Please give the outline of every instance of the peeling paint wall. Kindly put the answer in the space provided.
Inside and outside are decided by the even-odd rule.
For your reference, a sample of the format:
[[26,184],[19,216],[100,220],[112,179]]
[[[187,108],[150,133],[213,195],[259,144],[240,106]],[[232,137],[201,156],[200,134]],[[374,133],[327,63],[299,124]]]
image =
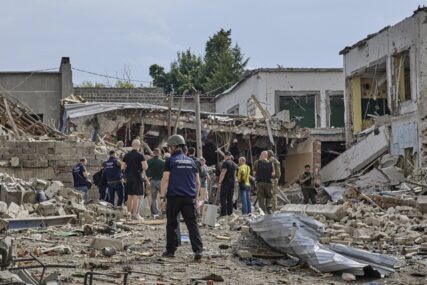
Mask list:
[[404,156],[405,150],[407,148],[413,148],[413,154],[418,153],[418,132],[417,123],[410,119],[409,120],[399,121],[392,123],[392,132],[390,146],[390,150],[391,154],[400,156]]

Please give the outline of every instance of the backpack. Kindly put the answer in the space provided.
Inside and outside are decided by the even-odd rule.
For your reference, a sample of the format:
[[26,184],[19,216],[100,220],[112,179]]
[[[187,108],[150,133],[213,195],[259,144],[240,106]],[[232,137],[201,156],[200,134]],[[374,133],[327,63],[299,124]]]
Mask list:
[[93,175],[93,182],[96,186],[100,186],[99,185],[101,181],[103,169],[100,170]]

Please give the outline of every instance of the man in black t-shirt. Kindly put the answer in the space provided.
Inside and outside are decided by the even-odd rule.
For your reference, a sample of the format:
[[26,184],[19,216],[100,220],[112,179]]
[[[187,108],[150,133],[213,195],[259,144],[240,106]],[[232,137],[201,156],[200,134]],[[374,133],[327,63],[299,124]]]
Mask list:
[[233,198],[235,183],[235,179],[236,175],[235,174],[237,169],[235,165],[231,159],[231,153],[227,151],[224,154],[224,161],[221,167],[221,172],[218,184],[218,188],[220,189],[220,203],[221,207],[220,216],[232,215],[233,210]]
[[125,191],[128,197],[126,205],[129,213],[131,213],[133,219],[142,219],[138,212],[139,208],[140,199],[143,194],[143,186],[142,171],[147,170],[148,166],[143,154],[139,152],[141,145],[140,140],[136,139],[132,141],[132,151],[126,153],[123,159],[123,167],[125,170],[126,183],[125,187]]

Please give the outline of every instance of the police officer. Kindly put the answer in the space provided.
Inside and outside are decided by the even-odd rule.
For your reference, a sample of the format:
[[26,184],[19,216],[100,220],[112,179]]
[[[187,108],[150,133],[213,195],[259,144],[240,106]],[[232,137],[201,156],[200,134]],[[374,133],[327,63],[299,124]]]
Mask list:
[[73,168],[72,173],[73,177],[74,187],[77,191],[82,192],[84,197],[84,201],[88,201],[88,193],[89,189],[88,184],[89,184],[88,180],[89,172],[87,172],[86,168],[87,162],[86,158],[81,158],[79,162]]
[[107,181],[108,189],[108,202],[114,206],[115,199],[115,195],[117,192],[118,199],[117,206],[123,206],[124,188],[122,178],[122,170],[121,172],[122,165],[120,161],[116,158],[114,149],[109,152],[110,158],[104,163],[104,170]]
[[166,160],[165,165],[164,172],[161,184],[161,196],[162,202],[167,196],[166,213],[167,218],[166,235],[167,242],[166,250],[163,254],[164,257],[173,257],[177,248],[178,242],[178,232],[177,234],[178,224],[177,217],[180,212],[183,217],[189,232],[189,236],[195,260],[200,260],[202,256],[203,246],[197,223],[196,214],[196,199],[200,186],[200,181],[197,167],[194,160],[185,155],[183,151],[185,144],[184,138],[180,135],[173,135],[168,140],[168,146],[172,154],[170,158]]

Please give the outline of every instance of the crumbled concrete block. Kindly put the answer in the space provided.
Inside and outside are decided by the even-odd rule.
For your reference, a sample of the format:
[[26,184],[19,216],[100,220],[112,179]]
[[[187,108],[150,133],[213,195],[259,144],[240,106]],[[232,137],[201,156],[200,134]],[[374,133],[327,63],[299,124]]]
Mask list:
[[348,273],[343,273],[342,275],[342,279],[347,282],[355,281],[356,280],[356,276],[352,274]]
[[10,165],[13,167],[19,167],[20,165],[20,161],[18,157],[12,157],[10,160]]
[[399,219],[401,223],[405,223],[405,224],[411,221],[410,220],[406,215],[399,215]]
[[57,211],[57,206],[53,202],[49,200],[50,201],[45,201],[40,203],[37,209],[38,213],[43,216],[54,216]]
[[418,196],[416,204],[416,207],[423,213],[427,213],[427,195],[422,195],[424,196]]
[[67,188],[62,188],[58,191],[57,195],[61,196],[66,199],[69,200],[73,199],[73,197],[76,202],[79,202],[83,200],[83,194],[74,190],[75,189]]
[[281,212],[305,213],[311,216],[322,215],[328,218],[338,221],[342,219],[346,213],[346,207],[343,205],[332,205],[328,204],[324,205],[313,205],[293,204],[287,204],[281,208]]
[[33,187],[37,190],[43,190],[47,187],[48,183],[47,181],[40,179],[35,179],[33,183]]
[[65,206],[65,210],[68,211],[72,211],[74,213],[86,212],[86,208],[83,204],[77,203],[73,201],[68,201],[66,205]]
[[28,203],[32,204],[34,203],[36,198],[36,194],[35,191],[31,190],[23,190],[22,193],[22,203]]
[[8,208],[8,207],[6,203],[2,201],[0,201],[0,214],[5,214],[7,212]]
[[56,213],[57,215],[62,216],[66,215],[66,213],[63,207],[58,207]]
[[16,203],[12,202],[11,202],[8,208],[7,212],[8,214],[14,216],[12,217],[16,217],[19,212],[21,209]]
[[29,212],[26,210],[21,210],[17,213],[16,218],[25,218],[29,216]]
[[242,234],[250,234],[250,227],[248,226],[242,226],[241,229]]
[[59,191],[60,189],[64,187],[63,183],[59,181],[52,181],[52,182],[47,188],[45,191],[45,194],[50,198],[54,197]]
[[92,241],[90,245],[90,247],[100,250],[106,247],[113,247],[117,249],[115,250],[123,251],[124,249],[124,245],[122,240],[111,238],[99,236],[96,236]]
[[246,250],[238,250],[237,253],[238,256],[243,259],[248,258],[252,258],[252,253],[250,251]]

